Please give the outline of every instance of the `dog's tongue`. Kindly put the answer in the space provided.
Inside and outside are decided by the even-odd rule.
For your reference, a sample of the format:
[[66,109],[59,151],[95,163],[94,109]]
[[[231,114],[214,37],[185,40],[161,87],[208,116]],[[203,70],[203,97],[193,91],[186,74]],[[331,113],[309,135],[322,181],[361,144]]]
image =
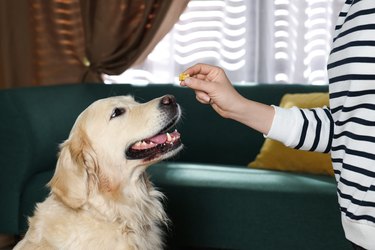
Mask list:
[[172,144],[177,140],[180,138],[180,134],[176,129],[174,132],[168,133],[159,134],[153,137],[143,140],[137,142],[132,145],[131,148],[135,150],[144,150],[152,148],[162,144],[168,143]]
[[158,135],[157,135],[153,137],[148,139],[150,141],[156,144],[162,144],[166,142],[167,140],[167,135],[165,134],[160,134]]
[[176,130],[170,133],[167,133],[159,134],[153,137],[148,139],[148,141],[150,141],[156,144],[162,144],[166,142],[170,142],[175,140],[175,139],[180,137],[180,133]]

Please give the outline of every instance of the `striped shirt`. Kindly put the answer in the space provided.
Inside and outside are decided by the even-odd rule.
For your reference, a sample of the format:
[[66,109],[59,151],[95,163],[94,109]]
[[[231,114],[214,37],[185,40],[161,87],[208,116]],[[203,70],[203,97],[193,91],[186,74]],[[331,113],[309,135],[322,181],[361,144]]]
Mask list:
[[338,18],[332,49],[327,67],[329,78],[330,108],[302,109],[295,108],[285,109],[275,106],[275,115],[271,129],[267,137],[281,141],[287,146],[299,149],[331,153],[332,162],[337,183],[337,194],[342,217],[342,223],[347,239],[367,249],[375,249],[375,0],[347,0]]

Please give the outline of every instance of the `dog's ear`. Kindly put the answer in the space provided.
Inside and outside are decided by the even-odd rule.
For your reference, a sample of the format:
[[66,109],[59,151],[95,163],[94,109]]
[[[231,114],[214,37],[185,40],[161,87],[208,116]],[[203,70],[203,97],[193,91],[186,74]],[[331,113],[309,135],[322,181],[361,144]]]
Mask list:
[[67,140],[62,144],[54,175],[48,184],[51,189],[51,192],[55,194],[67,205],[75,209],[79,208],[86,203],[92,184],[90,181],[94,180],[96,166],[95,161],[94,152],[90,146],[89,140],[83,131],[75,131],[75,133],[71,134],[68,140]]

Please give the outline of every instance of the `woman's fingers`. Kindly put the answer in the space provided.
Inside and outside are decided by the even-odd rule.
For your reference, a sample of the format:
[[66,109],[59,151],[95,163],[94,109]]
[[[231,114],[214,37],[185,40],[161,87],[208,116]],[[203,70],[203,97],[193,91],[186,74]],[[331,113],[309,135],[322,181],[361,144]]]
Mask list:
[[209,104],[211,103],[211,99],[207,93],[200,91],[195,91],[196,95],[196,98],[200,103],[205,104]]

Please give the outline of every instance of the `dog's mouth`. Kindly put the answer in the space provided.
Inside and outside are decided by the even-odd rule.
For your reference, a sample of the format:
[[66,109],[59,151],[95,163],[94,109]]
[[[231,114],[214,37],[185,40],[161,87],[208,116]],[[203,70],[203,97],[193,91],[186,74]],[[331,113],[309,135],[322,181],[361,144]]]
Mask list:
[[127,149],[126,154],[127,159],[132,160],[143,159],[146,161],[150,161],[172,152],[176,151],[182,147],[182,143],[180,137],[180,133],[176,129],[172,132],[166,132],[171,130],[171,126],[172,128],[177,121],[178,117],[167,126],[161,131],[155,135],[151,137],[138,141],[134,143]]

